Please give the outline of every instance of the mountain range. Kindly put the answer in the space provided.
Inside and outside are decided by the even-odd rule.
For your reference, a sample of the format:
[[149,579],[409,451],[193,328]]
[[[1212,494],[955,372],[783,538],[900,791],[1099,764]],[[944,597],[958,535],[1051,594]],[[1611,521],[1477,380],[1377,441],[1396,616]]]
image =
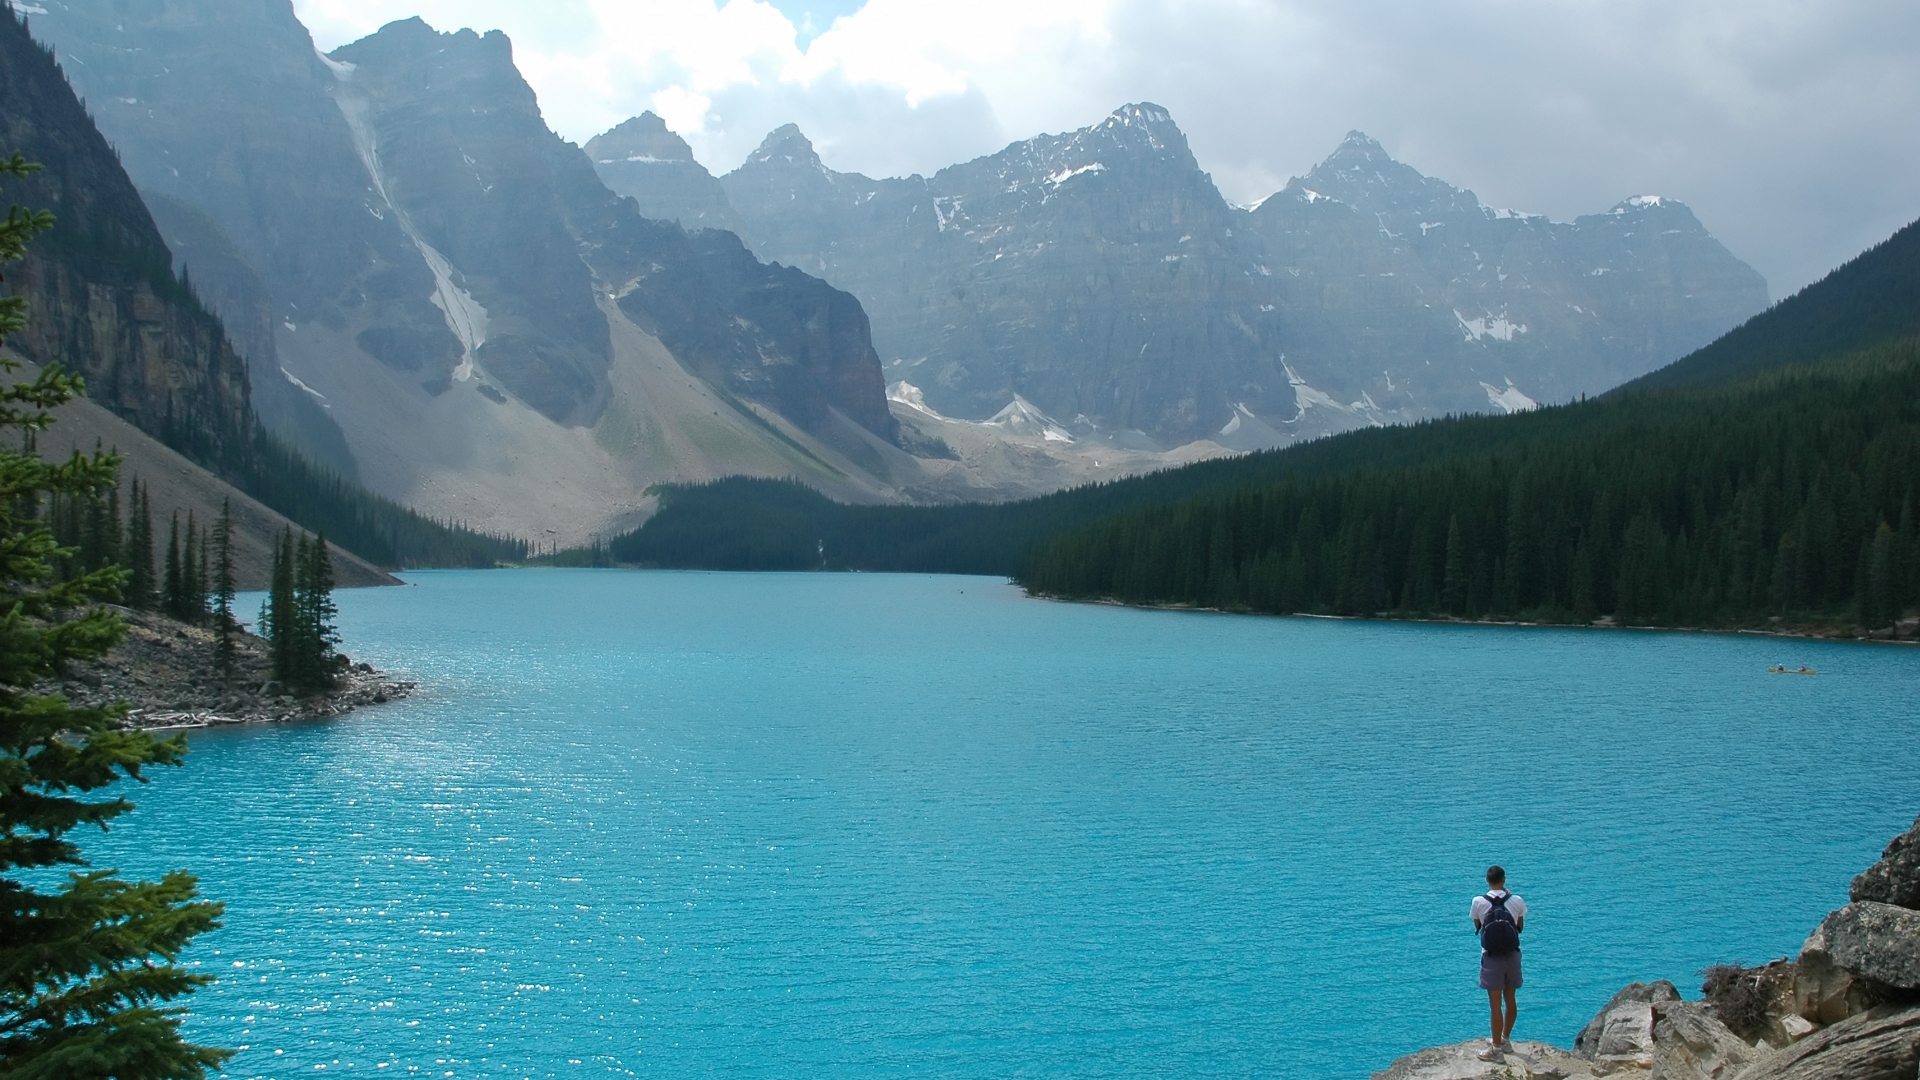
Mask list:
[[779,128],[736,170],[710,181],[651,113],[588,143],[620,150],[619,133],[653,132],[648,154],[594,153],[596,167],[610,187],[684,223],[734,222],[759,256],[804,268],[855,294],[869,311],[890,382],[906,382],[933,413],[984,421],[1018,397],[1077,432],[1139,433],[1164,446],[1203,438],[1247,450],[1352,427],[1468,411],[1512,411],[1607,389],[1701,346],[1768,303],[1764,280],[1712,238],[1683,204],[1640,195],[1568,224],[1484,206],[1476,196],[1393,160],[1377,142],[1355,131],[1323,163],[1250,209],[1229,205],[1196,160],[1167,110],[1141,102],[1077,132],[1036,137],[932,175],[880,180],[829,169],[796,126]]
[[1643,196],[1569,224],[1485,208],[1472,194],[1420,175],[1356,133],[1319,167],[1252,209],[1226,203],[1163,108],[1139,103],[1079,132],[1036,138],[926,177],[877,180],[828,169],[796,127],[779,128],[739,169],[714,178],[658,117],[643,114],[576,148],[550,130],[503,34],[442,33],[413,18],[322,55],[286,0],[174,0],[136,7],[104,0],[41,0],[32,33],[52,47],[143,196],[180,272],[221,320],[252,376],[252,406],[269,429],[336,472],[431,516],[560,546],[631,527],[654,511],[654,485],[736,475],[789,476],[849,502],[943,502],[1016,497],[1371,425],[1466,411],[1508,411],[1605,389],[1701,344],[1766,304],[1765,284],[1674,201]]

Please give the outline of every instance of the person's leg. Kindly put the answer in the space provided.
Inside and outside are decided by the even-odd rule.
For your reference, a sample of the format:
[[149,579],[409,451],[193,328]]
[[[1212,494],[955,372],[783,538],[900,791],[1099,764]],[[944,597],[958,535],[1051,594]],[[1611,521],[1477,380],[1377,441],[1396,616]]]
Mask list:
[[[1497,1041],[1503,1044],[1511,1043],[1511,1035],[1517,1010],[1516,995],[1515,988],[1510,985],[1504,990],[1505,1008],[1504,1027]],[[1495,1015],[1499,1015],[1497,1004],[1494,1009]]]
[[1497,989],[1488,989],[1492,1042],[1496,1047],[1503,1043],[1505,1029],[1502,1008],[1502,992]]

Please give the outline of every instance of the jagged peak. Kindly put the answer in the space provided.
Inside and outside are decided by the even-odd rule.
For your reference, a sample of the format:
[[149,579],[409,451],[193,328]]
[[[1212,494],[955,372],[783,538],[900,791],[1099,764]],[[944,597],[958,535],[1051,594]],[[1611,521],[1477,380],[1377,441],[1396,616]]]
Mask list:
[[1466,210],[1478,207],[1478,199],[1470,191],[1459,189],[1395,159],[1378,141],[1360,130],[1350,130],[1336,149],[1304,176],[1291,179],[1286,189],[1314,198],[1329,197],[1367,211],[1441,212],[1445,210]]
[[618,161],[694,161],[691,149],[684,139],[667,127],[663,119],[650,111],[646,111],[596,136],[587,143],[585,149],[596,162],[607,163]]
[[814,146],[795,123],[787,123],[770,132],[753,154],[748,157],[747,163],[763,162],[784,159],[798,163],[820,165],[820,160]]
[[468,28],[447,32],[438,31],[419,16],[389,22],[372,34],[336,49],[326,57],[333,62],[357,63],[369,57],[382,57],[389,61],[409,60],[432,54],[447,52],[450,45],[459,50],[456,54],[471,59],[478,56],[482,65],[497,74],[510,69],[515,80],[525,83],[514,63],[512,41],[500,30],[489,30],[483,34]]
[[1139,102],[1126,104],[1113,111],[1108,118],[1110,122],[1129,126],[1136,125],[1175,125],[1170,113],[1166,108],[1150,102]]
[[1611,214],[1625,214],[1635,212],[1654,210],[1676,210],[1690,213],[1690,208],[1677,200],[1657,195],[1636,195],[1617,204],[1607,212]]
[[1672,198],[1655,195],[1639,195],[1625,199],[1597,217],[1606,218],[1657,216],[1661,229],[1671,231],[1684,231],[1691,230],[1706,234],[1706,230],[1688,205]]

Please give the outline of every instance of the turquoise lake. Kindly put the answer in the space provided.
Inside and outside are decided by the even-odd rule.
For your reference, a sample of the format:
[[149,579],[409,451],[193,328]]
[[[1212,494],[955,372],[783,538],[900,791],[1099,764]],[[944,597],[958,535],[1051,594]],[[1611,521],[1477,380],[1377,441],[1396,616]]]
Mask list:
[[[140,806],[105,838],[82,838],[96,862],[139,874],[190,867],[228,915],[187,957],[220,981],[192,998],[194,1038],[237,1048],[230,1076],[657,1077],[1363,1077],[1419,1046],[1485,1036],[1485,1005],[1466,908],[1488,863],[1501,862],[1530,908],[1517,1037],[1566,1044],[1611,992],[1632,979],[1671,978],[1692,996],[1704,965],[1787,956],[1920,807],[1919,651],[1733,636],[1258,618],[1042,603],[995,579],[894,575],[768,575],[556,570],[415,573],[411,587],[337,593],[347,652],[422,683],[418,697],[326,723],[197,732],[188,764],[131,793]],[[1818,667],[1816,678],[1768,676],[1773,662]]]

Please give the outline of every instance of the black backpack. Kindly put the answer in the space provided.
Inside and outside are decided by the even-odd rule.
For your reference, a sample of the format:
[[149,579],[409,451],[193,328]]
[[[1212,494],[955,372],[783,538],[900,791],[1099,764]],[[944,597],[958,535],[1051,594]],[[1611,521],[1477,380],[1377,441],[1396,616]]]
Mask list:
[[1491,908],[1483,920],[1480,935],[1484,952],[1494,956],[1504,956],[1517,952],[1519,948],[1519,929],[1512,915],[1505,906],[1512,893],[1504,896],[1496,897],[1489,893],[1485,898],[1491,903]]

